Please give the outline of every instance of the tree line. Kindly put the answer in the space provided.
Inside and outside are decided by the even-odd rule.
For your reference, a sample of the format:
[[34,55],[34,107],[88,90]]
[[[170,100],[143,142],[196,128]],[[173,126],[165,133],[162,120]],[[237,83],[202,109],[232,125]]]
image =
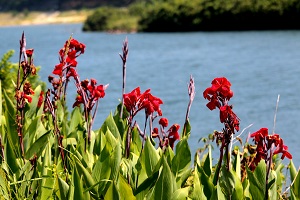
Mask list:
[[0,0],[0,11],[22,11],[26,10],[31,11],[35,10],[38,11],[59,10],[81,9],[84,8],[95,8],[101,6],[107,5],[112,6],[126,6],[135,1],[136,0]]
[[[207,31],[222,30],[263,30],[286,29],[300,29],[300,0],[228,0],[224,1],[220,0],[151,0],[149,1],[142,1],[134,3],[129,6],[129,13],[131,16],[138,17],[137,24],[137,31],[150,32],[163,32],[186,31],[199,31],[203,30]],[[104,27],[96,24],[114,23],[110,19],[111,15],[104,17],[105,12],[101,11],[87,19],[83,30],[100,30],[92,27]],[[97,20],[97,16],[101,16],[102,20]],[[102,19],[106,17],[106,22]]]

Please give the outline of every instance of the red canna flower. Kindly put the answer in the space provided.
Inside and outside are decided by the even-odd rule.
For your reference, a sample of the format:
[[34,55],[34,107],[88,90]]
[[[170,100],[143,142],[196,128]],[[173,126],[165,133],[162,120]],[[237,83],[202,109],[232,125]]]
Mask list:
[[27,98],[27,100],[30,104],[32,101],[32,97],[24,93],[23,92],[23,96],[26,100]]
[[66,77],[68,78],[71,77],[75,77],[73,78],[78,77],[78,73],[77,72],[74,68],[70,68],[68,72]]
[[27,49],[26,52],[27,57],[32,57],[34,49]]
[[[283,144],[283,139],[277,134],[269,135],[268,133],[268,129],[266,128],[261,128],[261,129],[251,134],[250,137],[254,138],[254,141],[257,147],[256,148],[256,155],[253,162],[251,166],[251,170],[254,170],[257,165],[260,161],[262,159],[264,159],[267,163],[268,159],[269,161],[273,158],[268,158],[272,155],[273,155],[281,153],[282,154],[281,159],[283,159],[286,157],[290,159],[292,159],[292,155],[288,152],[288,147]],[[277,148],[273,149],[273,144]],[[272,154],[270,152],[270,155],[268,154],[269,150]]]
[[221,78],[216,78],[211,82],[212,86],[206,89],[203,93],[203,97],[208,100],[209,100],[209,104],[208,102],[207,107],[211,110],[215,109],[217,107],[219,108],[221,105],[220,100],[223,101],[228,101],[233,95],[233,93],[231,89],[230,90],[231,83],[224,77],[219,77]]
[[140,95],[140,87],[138,87],[136,88],[129,93],[128,94],[124,94],[123,96],[124,100],[124,104],[128,112],[130,112],[134,110],[136,105],[138,101],[138,99]]
[[39,97],[37,107],[40,108],[43,102],[43,97],[44,93],[45,92],[41,91]]
[[250,137],[254,137],[254,139],[257,143],[258,142],[262,140],[267,136],[268,136],[268,128],[261,128],[261,129],[251,134]]
[[166,118],[160,118],[159,123],[163,128],[167,127],[168,125],[168,119]]
[[145,92],[141,94],[139,86],[131,92],[123,95],[124,103],[125,106],[128,112],[130,112],[133,116],[139,111],[143,109],[145,109],[147,115],[149,115],[153,113],[153,112],[157,112],[160,117],[162,114],[162,110],[161,112],[160,105],[164,103],[163,102],[160,98],[154,96],[150,93],[150,89],[146,90]]
[[72,107],[75,108],[73,107],[80,106],[81,103],[83,103],[83,97],[80,95],[79,94],[76,98],[76,100]]
[[153,138],[159,137],[159,135],[158,128],[155,127],[152,132],[151,135]]
[[175,141],[180,139],[180,135],[179,135],[178,131],[180,127],[180,125],[176,124],[174,124],[174,126],[173,124],[167,132],[169,133],[168,136],[168,140],[171,148],[172,148],[173,150],[174,146]]
[[60,64],[55,65],[55,67],[52,73],[53,74],[57,75],[62,76],[64,64],[62,63],[58,63]]

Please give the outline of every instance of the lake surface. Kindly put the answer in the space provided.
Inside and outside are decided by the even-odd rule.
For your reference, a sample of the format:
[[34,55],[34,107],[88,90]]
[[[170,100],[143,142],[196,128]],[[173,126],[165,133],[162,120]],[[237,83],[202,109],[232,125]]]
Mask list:
[[[99,84],[109,84],[105,98],[101,101],[95,124],[93,128],[98,129],[109,113],[114,111],[121,97],[122,85],[122,64],[119,54],[121,50],[123,41],[127,37],[129,41],[129,56],[127,66],[127,82],[126,93],[140,85],[142,91],[151,88],[152,94],[160,98],[164,101],[162,108],[164,116],[168,118],[170,124],[177,123],[183,126],[188,101],[187,88],[190,75],[195,78],[196,96],[191,109],[190,120],[192,127],[192,132],[189,142],[194,155],[197,147],[202,147],[202,143],[198,143],[199,138],[204,137],[216,130],[222,130],[222,125],[219,121],[219,114],[217,110],[211,111],[205,106],[207,102],[202,95],[203,91],[210,86],[213,78],[224,76],[231,82],[234,96],[229,102],[234,105],[234,110],[241,120],[240,126],[241,130],[249,125],[254,124],[241,136],[244,142],[250,133],[254,132],[263,127],[267,127],[271,133],[274,126],[274,117],[277,98],[280,94],[276,123],[275,132],[281,135],[293,156],[293,160],[296,165],[300,166],[300,147],[299,143],[300,129],[300,31],[256,31],[234,32],[202,32],[180,33],[140,33],[130,34],[86,33],[81,31],[81,24],[73,24],[69,25],[50,25],[15,27],[0,27],[0,55],[11,49],[18,51],[21,34],[24,30],[27,40],[27,48],[35,48],[34,63],[42,67],[39,74],[45,82],[58,62],[58,52],[70,35],[86,45],[86,52],[78,58],[78,69],[81,80],[88,78],[96,78]],[[73,105],[75,94],[75,87],[69,93],[69,104]],[[214,161],[218,160],[218,150],[215,149]],[[10,61],[18,62],[16,54]]]

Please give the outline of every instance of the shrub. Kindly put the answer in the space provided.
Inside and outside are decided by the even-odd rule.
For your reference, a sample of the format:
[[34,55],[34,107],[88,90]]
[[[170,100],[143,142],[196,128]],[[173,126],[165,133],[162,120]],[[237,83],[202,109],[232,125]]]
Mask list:
[[113,32],[117,31],[128,32],[136,31],[137,29],[137,18],[134,16],[130,15],[129,10],[126,8],[103,7],[97,9],[92,15],[88,16],[88,17],[85,22],[83,28],[84,31],[106,31]]

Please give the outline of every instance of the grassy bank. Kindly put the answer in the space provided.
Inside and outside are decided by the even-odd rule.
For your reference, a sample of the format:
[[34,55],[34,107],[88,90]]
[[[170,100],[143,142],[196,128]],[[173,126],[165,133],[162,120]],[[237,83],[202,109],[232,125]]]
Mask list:
[[23,12],[19,13],[15,12],[1,12],[0,15],[0,26],[6,26],[27,25],[49,24],[74,23],[80,23],[84,22],[88,15],[90,15],[93,11],[92,9],[86,10],[87,9],[83,10],[77,10],[63,11],[37,12],[38,11],[30,12]]

